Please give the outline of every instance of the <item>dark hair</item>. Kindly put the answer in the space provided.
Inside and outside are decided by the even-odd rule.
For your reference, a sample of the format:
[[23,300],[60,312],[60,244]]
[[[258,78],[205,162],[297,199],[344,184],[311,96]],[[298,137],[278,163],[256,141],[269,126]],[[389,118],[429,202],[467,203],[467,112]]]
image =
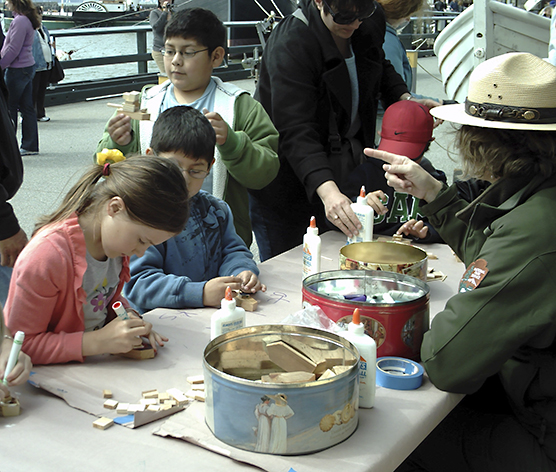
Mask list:
[[176,11],[166,26],[164,40],[175,37],[180,37],[184,39],[195,39],[199,44],[208,48],[209,56],[218,47],[222,47],[226,50],[226,43],[227,33],[226,28],[220,19],[214,13],[209,10],[201,8],[193,8]]
[[124,201],[128,215],[135,222],[157,229],[177,234],[184,229],[189,214],[188,193],[186,184],[182,171],[174,160],[150,156],[135,156],[109,165],[108,175],[103,176],[103,165],[95,165],[81,177],[64,198],[59,208],[52,213],[40,218],[35,228],[34,233],[46,225],[63,221],[70,217],[75,211],[79,216],[91,212],[98,212],[104,203],[117,195]]
[[423,9],[425,2],[422,0],[376,0],[382,7],[385,13],[387,20],[398,20],[413,15]]
[[456,143],[464,163],[464,173],[469,176],[483,179],[493,177],[499,178],[508,177],[543,175],[547,177],[553,174],[556,170],[556,135],[553,131],[511,130],[478,127],[463,125],[456,133]]
[[18,13],[27,17],[31,22],[33,29],[38,29],[41,25],[41,19],[37,8],[34,3],[30,0],[11,0],[12,7],[14,12]]
[[[327,4],[337,12],[357,12],[362,11],[368,9],[369,5],[375,0],[328,0]],[[323,9],[326,14],[330,14],[330,11],[326,4],[322,4]]]
[[176,106],[165,110],[156,120],[153,127],[150,146],[156,154],[161,153],[181,152],[187,157],[206,160],[210,166],[213,160],[216,141],[216,134],[208,119],[199,111],[189,106]]

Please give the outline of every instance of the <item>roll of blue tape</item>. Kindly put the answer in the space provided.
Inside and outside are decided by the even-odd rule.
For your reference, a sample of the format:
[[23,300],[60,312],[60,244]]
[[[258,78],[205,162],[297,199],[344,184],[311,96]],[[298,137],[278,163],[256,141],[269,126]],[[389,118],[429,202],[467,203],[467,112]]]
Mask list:
[[387,388],[401,390],[410,390],[420,388],[424,372],[424,368],[420,364],[408,359],[397,357],[382,357],[377,359],[376,368],[376,384]]

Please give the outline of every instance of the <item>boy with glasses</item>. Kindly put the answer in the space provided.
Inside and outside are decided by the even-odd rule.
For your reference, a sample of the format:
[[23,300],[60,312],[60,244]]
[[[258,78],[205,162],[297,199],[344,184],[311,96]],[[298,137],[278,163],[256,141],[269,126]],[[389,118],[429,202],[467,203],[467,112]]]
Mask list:
[[152,121],[137,121],[117,112],[108,122],[97,150],[117,148],[125,154],[144,153],[150,142],[153,123],[161,112],[175,106],[188,105],[206,114],[216,133],[216,159],[212,173],[205,181],[203,189],[228,203],[233,213],[236,230],[249,247],[252,240],[252,233],[247,189],[259,189],[270,183],[277,174],[279,166],[277,155],[278,133],[261,105],[252,98],[246,91],[212,76],[213,69],[221,65],[225,55],[226,27],[210,10],[195,8],[174,12],[166,27],[163,54],[164,62],[169,81],[143,90],[141,104],[150,113]]
[[351,171],[365,160],[361,148],[374,145],[378,98],[387,106],[399,100],[412,98],[404,81],[385,58],[382,48],[386,26],[383,10],[372,0],[299,0],[299,8],[275,27],[265,47],[255,98],[262,103],[280,134],[279,152],[280,166],[277,178],[262,190],[250,190],[252,219],[262,261],[300,244],[311,216],[315,215],[321,231],[327,231],[326,218],[347,235],[357,234],[360,223],[350,207],[351,200],[340,191],[340,186]]
[[145,153],[175,159],[183,170],[189,193],[190,215],[185,228],[180,234],[159,245],[149,247],[141,258],[132,257],[130,261],[131,280],[125,286],[125,295],[142,313],[158,307],[175,308],[219,306],[225,294],[226,287],[230,286],[232,290],[253,293],[267,288],[258,280],[259,271],[248,248],[235,231],[232,214],[226,203],[201,189],[205,178],[209,175],[214,162],[215,131],[207,119],[198,111],[188,106],[171,107],[163,112],[154,124],[150,146]]

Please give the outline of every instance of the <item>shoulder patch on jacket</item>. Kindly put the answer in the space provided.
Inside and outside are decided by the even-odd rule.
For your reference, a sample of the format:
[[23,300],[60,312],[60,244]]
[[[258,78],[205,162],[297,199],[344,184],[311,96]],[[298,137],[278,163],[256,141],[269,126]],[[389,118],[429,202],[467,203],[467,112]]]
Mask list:
[[460,282],[459,288],[459,292],[465,292],[470,291],[478,287],[481,282],[485,277],[489,271],[487,267],[487,261],[484,259],[478,259],[478,260],[470,264],[466,270]]

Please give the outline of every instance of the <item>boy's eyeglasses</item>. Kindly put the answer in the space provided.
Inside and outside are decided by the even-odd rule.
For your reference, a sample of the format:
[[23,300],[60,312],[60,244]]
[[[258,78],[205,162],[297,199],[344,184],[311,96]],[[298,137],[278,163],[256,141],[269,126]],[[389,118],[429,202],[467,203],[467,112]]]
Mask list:
[[206,171],[194,169],[190,169],[186,170],[187,169],[182,169],[184,175],[187,174],[192,178],[195,179],[203,179],[207,177],[210,173],[210,171]]
[[357,20],[361,21],[361,22],[370,17],[375,13],[377,7],[376,2],[372,0],[371,4],[367,8],[362,11],[354,12],[334,12],[329,5],[326,0],[322,0],[324,5],[326,6],[335,23],[342,25],[347,25],[352,23]]
[[171,49],[165,49],[161,51],[164,56],[169,57],[173,57],[177,54],[184,58],[193,58],[197,53],[207,51],[210,49],[208,48],[207,48],[195,51],[178,51]]

